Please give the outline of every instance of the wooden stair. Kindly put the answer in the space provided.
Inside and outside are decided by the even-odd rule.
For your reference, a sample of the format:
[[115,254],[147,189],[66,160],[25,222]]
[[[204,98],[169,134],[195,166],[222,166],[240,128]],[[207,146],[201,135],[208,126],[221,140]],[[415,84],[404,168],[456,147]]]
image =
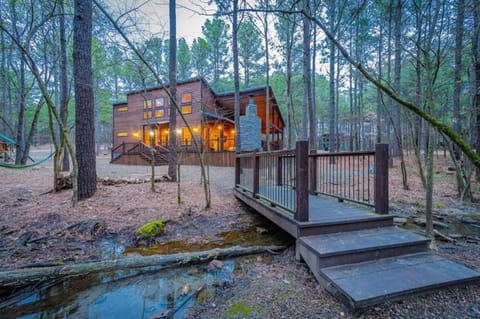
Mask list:
[[388,300],[396,299],[441,288],[478,281],[480,277],[480,273],[436,255],[429,250],[429,239],[400,228],[391,226],[374,228],[357,229],[299,237],[297,241],[297,255],[303,258],[320,284],[330,292],[341,299],[352,308],[361,308]]

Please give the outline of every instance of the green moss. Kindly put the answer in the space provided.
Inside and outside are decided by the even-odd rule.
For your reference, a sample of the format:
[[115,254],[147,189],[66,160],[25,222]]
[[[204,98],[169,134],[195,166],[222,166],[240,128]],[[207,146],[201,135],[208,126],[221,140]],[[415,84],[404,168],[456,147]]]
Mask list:
[[241,317],[245,317],[251,314],[252,310],[252,308],[248,306],[243,303],[235,303],[227,312],[227,318],[236,318],[240,316]]
[[439,202],[439,203],[436,204],[436,208],[438,209],[442,209],[446,207],[445,206],[444,204]]
[[160,219],[158,220],[152,221],[144,225],[138,229],[136,230],[135,234],[140,237],[142,237],[148,239],[152,239],[162,234],[163,231],[166,224],[166,221]]

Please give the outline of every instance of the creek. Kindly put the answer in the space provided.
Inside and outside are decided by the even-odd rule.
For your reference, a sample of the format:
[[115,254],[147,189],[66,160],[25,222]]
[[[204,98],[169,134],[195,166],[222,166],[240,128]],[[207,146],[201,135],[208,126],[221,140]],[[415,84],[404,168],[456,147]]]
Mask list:
[[[245,264],[253,260],[268,263],[272,260],[268,254],[261,256],[249,256],[202,264],[159,270],[152,267],[140,269],[117,271],[72,278],[59,282],[45,283],[38,287],[30,287],[0,302],[0,318],[6,318],[138,318],[184,318],[190,306],[196,303],[213,302],[217,289],[230,285],[236,273],[241,272]],[[284,245],[292,242],[290,238],[273,225],[261,225],[261,227],[251,227],[243,231],[234,231],[222,233],[205,242],[191,243],[182,240],[158,244],[147,247],[124,248],[113,241],[102,241],[103,258],[117,258],[123,255],[139,254],[144,255],[199,251],[233,246],[274,245]]]

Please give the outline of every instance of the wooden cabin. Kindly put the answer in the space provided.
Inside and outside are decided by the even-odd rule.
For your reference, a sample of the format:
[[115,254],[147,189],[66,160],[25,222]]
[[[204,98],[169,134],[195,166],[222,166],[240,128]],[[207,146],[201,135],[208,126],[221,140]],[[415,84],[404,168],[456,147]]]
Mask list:
[[[164,87],[159,86],[127,93],[127,101],[113,104],[113,138],[112,163],[133,164],[146,164],[151,162],[151,146],[155,151],[157,165],[165,164],[168,156],[168,148],[170,134],[176,134],[178,147],[181,152],[180,160],[185,164],[197,164],[195,157],[191,154],[195,149],[192,139],[192,132],[203,150],[211,153],[210,159],[211,165],[226,166],[233,166],[235,146],[234,92],[215,93],[204,79],[198,77],[177,83],[177,97],[179,106],[193,132],[188,130],[180,115],[176,114],[176,131],[171,133],[169,117],[170,100]],[[283,130],[285,125],[273,91],[269,86],[269,98],[270,138],[269,136],[270,149],[281,149],[283,145]],[[249,96],[252,95],[262,122],[262,132],[263,146],[266,147],[266,86],[240,90],[241,116],[245,113],[246,106],[249,102]]]

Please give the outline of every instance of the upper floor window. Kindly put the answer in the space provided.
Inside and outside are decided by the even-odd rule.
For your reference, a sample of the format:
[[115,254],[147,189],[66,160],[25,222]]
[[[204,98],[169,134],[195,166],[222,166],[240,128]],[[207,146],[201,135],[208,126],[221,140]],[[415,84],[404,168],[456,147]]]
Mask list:
[[152,111],[147,111],[143,113],[143,118],[146,119],[152,118]]
[[119,137],[126,137],[128,136],[128,132],[122,131],[120,132],[118,132],[117,135]]
[[117,112],[124,112],[128,111],[128,106],[121,106],[123,107],[119,107],[115,110],[117,110]]
[[182,94],[181,103],[184,104],[191,104],[192,102],[192,97],[191,93],[184,93]]
[[192,106],[190,105],[185,105],[181,107],[182,114],[188,114],[192,113]]
[[164,115],[164,110],[162,109],[158,109],[156,110],[155,111],[155,117],[163,117]]
[[145,109],[152,108],[152,100],[145,100],[144,103],[144,107]]
[[157,97],[155,100],[155,106],[158,107],[163,107],[165,105],[165,101],[164,97]]

